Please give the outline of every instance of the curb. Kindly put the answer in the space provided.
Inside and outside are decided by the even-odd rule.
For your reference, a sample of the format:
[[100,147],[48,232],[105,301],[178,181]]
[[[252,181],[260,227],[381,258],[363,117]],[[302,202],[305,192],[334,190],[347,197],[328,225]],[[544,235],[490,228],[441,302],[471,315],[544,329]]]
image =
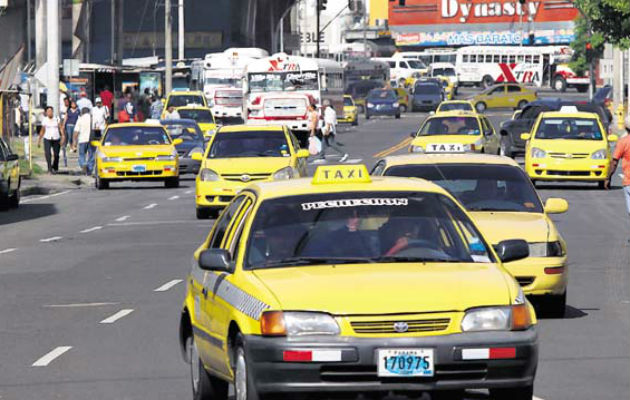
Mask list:
[[24,179],[22,182],[22,186],[20,190],[22,198],[35,195],[45,195],[57,192],[62,190],[75,189],[80,189],[84,187],[88,187],[93,185],[92,177],[73,176],[66,180],[53,181],[49,181],[38,179]]

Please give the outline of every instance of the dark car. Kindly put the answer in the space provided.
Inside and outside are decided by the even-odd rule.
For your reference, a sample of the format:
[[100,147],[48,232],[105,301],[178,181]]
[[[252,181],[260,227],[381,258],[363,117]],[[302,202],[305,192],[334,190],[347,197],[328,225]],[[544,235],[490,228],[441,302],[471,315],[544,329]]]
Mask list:
[[368,119],[372,116],[379,115],[393,116],[396,118],[400,118],[400,106],[397,93],[391,89],[373,89],[368,94],[366,101],[366,119]]
[[411,111],[435,111],[439,105],[445,98],[444,91],[441,82],[435,81],[421,81],[415,83],[411,97]]
[[190,173],[195,174],[199,173],[200,161],[196,161],[192,159],[192,154],[197,153],[204,153],[206,145],[203,134],[197,123],[193,120],[189,119],[170,119],[168,120],[162,120],[161,123],[170,135],[172,139],[180,138],[184,141],[176,147],[179,157],[179,162],[180,174]]
[[378,88],[382,88],[385,86],[385,82],[381,80],[366,80],[354,82],[348,85],[345,90],[345,94],[351,95],[355,102],[355,104],[358,108],[360,113],[364,113],[366,109],[365,106],[365,100],[369,92],[374,89]]
[[500,129],[501,141],[501,154],[506,156],[513,157],[519,154],[524,154],[526,142],[521,139],[521,133],[529,133],[541,112],[558,111],[563,107],[570,106],[575,107],[578,111],[594,113],[599,116],[603,126],[608,131],[612,118],[610,111],[602,104],[596,102],[570,101],[558,98],[543,98],[534,101],[526,105],[519,114],[518,112],[513,119],[503,122]]
[[20,178],[19,159],[18,155],[13,153],[8,145],[0,137],[0,209],[5,209],[9,207],[16,208],[19,206],[20,198]]

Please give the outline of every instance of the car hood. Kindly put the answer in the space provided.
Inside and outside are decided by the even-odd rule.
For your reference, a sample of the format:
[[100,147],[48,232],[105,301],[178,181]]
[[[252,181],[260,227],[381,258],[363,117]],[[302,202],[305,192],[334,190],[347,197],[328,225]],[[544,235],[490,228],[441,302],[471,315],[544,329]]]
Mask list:
[[542,149],[547,152],[572,153],[588,153],[589,155],[593,152],[598,150],[607,148],[607,143],[603,140],[575,140],[553,139],[535,139],[532,143],[532,147],[537,147]]
[[154,157],[158,155],[171,155],[173,146],[169,144],[167,145],[147,145],[125,146],[102,146],[98,149],[108,157]]
[[209,168],[220,174],[272,174],[280,169],[291,165],[291,157],[244,157],[240,158],[210,159],[204,160],[204,167]]
[[261,269],[253,271],[256,276],[272,293],[283,310],[317,310],[337,315],[360,314],[384,314],[452,311],[462,311],[475,306],[509,304],[511,295],[507,272],[492,264],[439,264],[399,263],[397,264],[367,264],[312,266],[287,268]]
[[474,212],[470,212],[473,219],[482,232],[485,237],[494,245],[503,240],[516,239],[522,239],[528,242],[545,242],[549,240],[550,230],[550,226],[545,214],[541,213],[509,212]]

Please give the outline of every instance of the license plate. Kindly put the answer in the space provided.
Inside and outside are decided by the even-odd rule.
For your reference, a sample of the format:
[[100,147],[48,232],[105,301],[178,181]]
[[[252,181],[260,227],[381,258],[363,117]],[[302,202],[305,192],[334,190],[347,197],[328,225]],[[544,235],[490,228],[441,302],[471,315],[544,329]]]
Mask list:
[[434,354],[433,349],[378,349],[378,377],[417,377],[419,376],[430,377],[434,376]]
[[438,143],[439,144],[428,144],[427,147],[426,151],[429,152],[464,152],[465,150],[463,144],[451,143],[442,144]]
[[132,171],[135,172],[145,172],[146,170],[146,166],[144,165],[133,165],[132,167]]

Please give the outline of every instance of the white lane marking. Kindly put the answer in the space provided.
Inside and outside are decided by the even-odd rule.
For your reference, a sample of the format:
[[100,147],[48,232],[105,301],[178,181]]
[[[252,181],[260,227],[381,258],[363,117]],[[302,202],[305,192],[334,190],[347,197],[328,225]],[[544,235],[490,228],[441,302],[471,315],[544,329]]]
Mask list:
[[173,195],[175,196],[171,196],[171,197],[167,199],[170,200],[175,200],[180,198],[181,197],[177,195]]
[[155,289],[154,288],[154,292],[163,292],[168,290],[178,284],[182,282],[182,280],[180,279],[175,279],[171,281],[170,281]]
[[43,200],[69,193],[70,192],[72,192],[70,190],[66,190],[58,193],[53,193],[55,194],[41,196],[33,198],[26,199],[20,202],[23,203],[27,203],[39,200]]
[[122,222],[131,217],[129,215],[125,215],[115,219],[115,221],[120,222]]
[[544,399],[534,396],[533,395],[533,399],[531,400],[544,400]]
[[134,222],[112,223],[108,223],[107,226],[136,226],[151,225],[174,224],[199,224],[199,221],[193,220],[175,220],[173,221],[156,221],[138,222]]
[[45,239],[40,239],[40,242],[46,243],[51,242],[57,241],[62,239],[64,237],[60,236],[53,236],[55,237],[43,238]]
[[59,304],[45,305],[42,307],[49,308],[74,308],[93,307],[97,307],[114,305],[118,305],[120,303],[114,302],[95,302],[93,303],[79,303]]
[[193,193],[193,190],[188,190],[184,192],[186,193],[184,194],[188,194],[186,195],[191,194]]
[[151,209],[157,206],[157,203],[152,203],[148,205],[142,208],[146,209]]
[[31,365],[34,367],[47,366],[54,360],[72,348],[72,346],[59,346],[40,358]]
[[100,230],[102,229],[102,226],[93,226],[95,227],[88,228],[81,231],[79,232],[82,233],[88,233]]
[[135,310],[132,309],[123,309],[109,317],[99,322],[102,324],[111,324],[124,317],[130,314]]
[[2,250],[1,249],[0,254],[2,254],[10,253],[17,250],[17,248],[8,248],[6,249]]

